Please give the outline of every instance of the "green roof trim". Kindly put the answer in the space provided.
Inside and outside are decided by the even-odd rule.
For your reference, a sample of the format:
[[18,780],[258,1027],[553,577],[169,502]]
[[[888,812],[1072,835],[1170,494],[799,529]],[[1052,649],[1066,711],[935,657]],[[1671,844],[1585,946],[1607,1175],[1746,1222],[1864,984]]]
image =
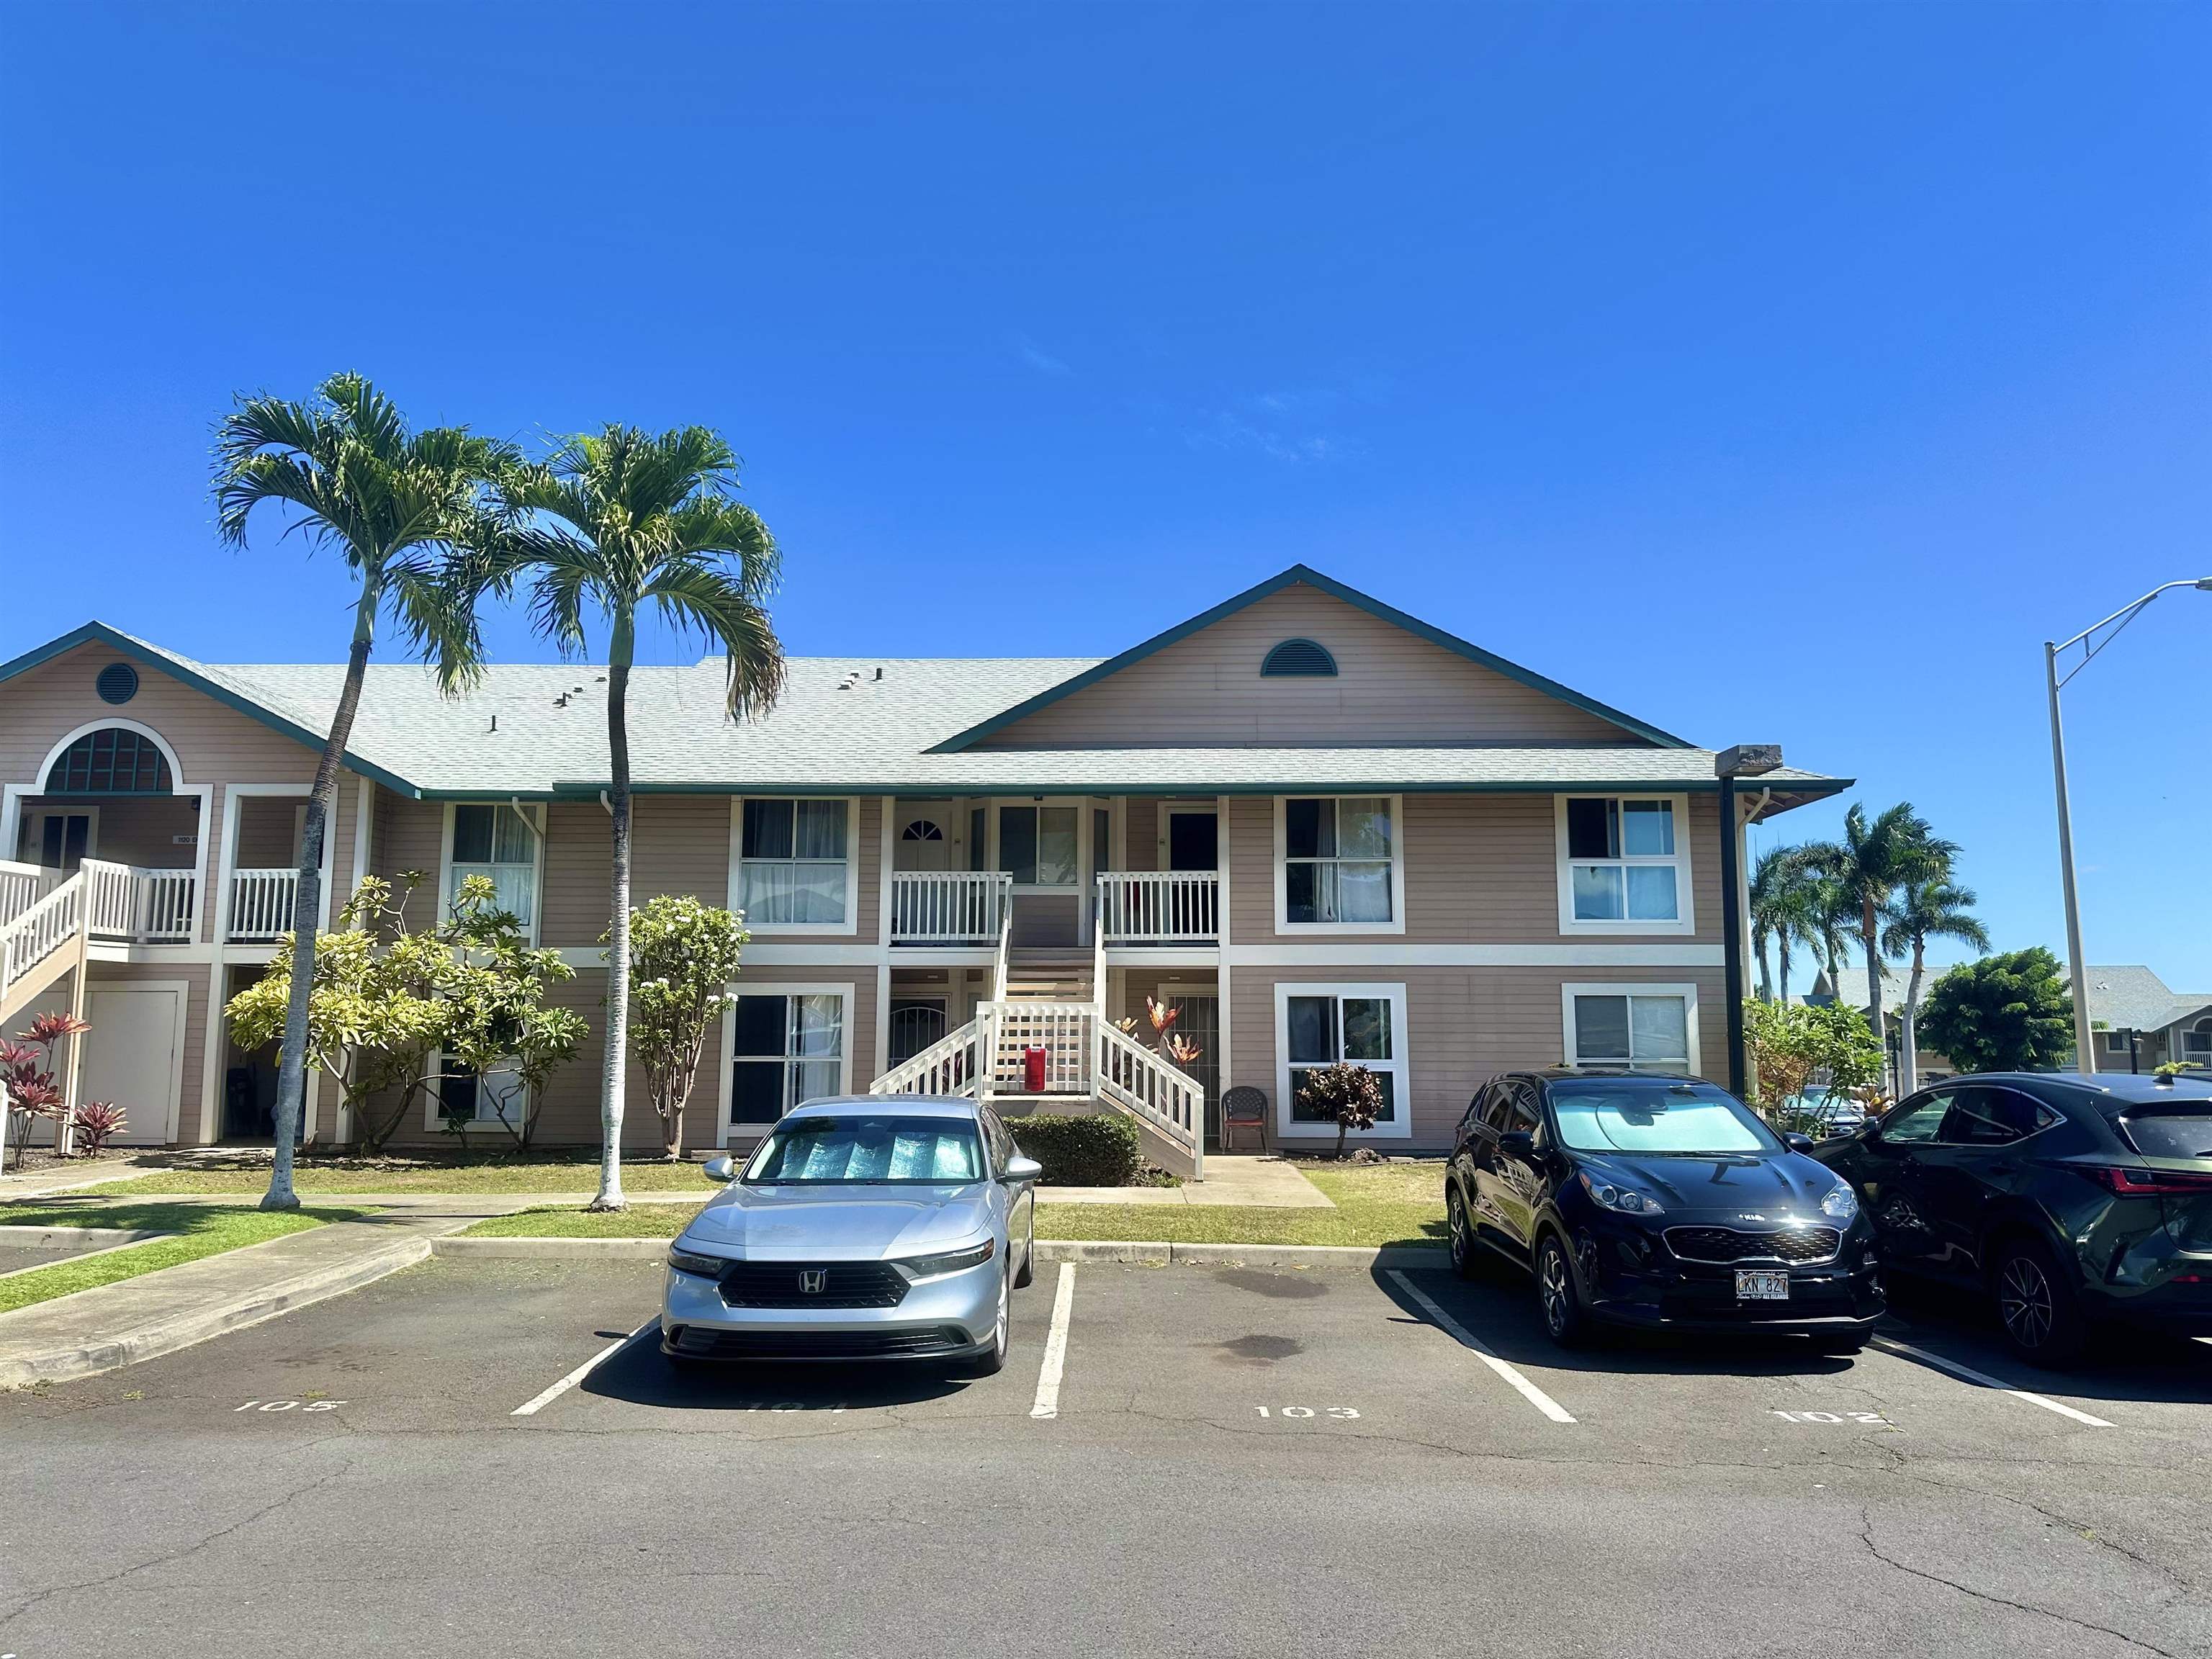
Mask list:
[[[100,643],[162,672],[319,754],[327,741],[327,733],[317,733],[273,709],[199,673],[186,664],[95,620],[0,665],[1,684],[88,643]],[[341,758],[345,767],[407,797],[420,799],[422,792],[411,782],[365,760],[348,750]]]
[[1296,584],[1308,585],[1448,651],[1662,747],[1691,748],[1697,745],[1465,641],[1300,563],[939,744],[929,753],[951,753],[964,750],[1024,718],[1131,665],[1259,601]]

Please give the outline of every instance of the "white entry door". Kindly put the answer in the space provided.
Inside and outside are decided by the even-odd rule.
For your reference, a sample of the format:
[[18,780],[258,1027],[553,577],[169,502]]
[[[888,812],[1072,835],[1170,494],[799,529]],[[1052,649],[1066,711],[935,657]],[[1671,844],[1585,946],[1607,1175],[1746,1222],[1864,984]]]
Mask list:
[[170,1139],[179,1098],[182,1035],[187,988],[180,981],[90,987],[84,1015],[90,1024],[80,1074],[78,1098],[82,1101],[111,1101],[123,1107],[127,1115],[125,1129],[115,1138],[116,1144],[160,1145]]

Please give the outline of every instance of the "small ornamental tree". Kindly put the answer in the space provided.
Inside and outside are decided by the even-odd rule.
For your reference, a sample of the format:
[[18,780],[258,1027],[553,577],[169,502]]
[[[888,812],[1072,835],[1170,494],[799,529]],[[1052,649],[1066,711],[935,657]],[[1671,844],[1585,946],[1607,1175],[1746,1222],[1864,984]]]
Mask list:
[[1819,1006],[1753,1000],[1745,1004],[1746,1034],[1754,1059],[1753,1100],[1785,1127],[1796,1127],[1782,1120],[1817,1074],[1825,1073],[1831,1098],[1856,1094],[1881,1083],[1884,1055],[1862,1010],[1834,1004]]
[[70,1014],[46,1013],[35,1017],[14,1043],[0,1038],[0,1085],[4,1084],[10,1117],[6,1141],[18,1148],[18,1164],[27,1146],[31,1121],[45,1117],[56,1122],[56,1152],[64,1156],[70,1150],[64,1091],[53,1072],[52,1050],[57,1042],[88,1032],[89,1024]]
[[1950,1058],[1962,1072],[2035,1070],[2055,1067],[2070,1054],[2074,1042],[2072,999],[2057,960],[2049,950],[2039,946],[1989,957],[1953,969],[1935,981],[1923,1005],[1917,1027],[1929,1047]]
[[738,915],[692,897],[663,895],[630,913],[629,1039],[634,1054],[645,1073],[650,1099],[660,1122],[665,1156],[672,1161],[681,1156],[683,1113],[694,1085],[708,1034],[732,999],[726,988],[738,974],[740,952],[750,936]]
[[[406,903],[425,877],[407,872],[397,902],[392,884],[380,878],[365,878],[338,916],[339,929],[319,937],[309,1000],[308,1062],[336,1082],[362,1146],[376,1151],[447,1079],[503,1070],[537,1089],[580,1047],[589,1029],[580,1014],[543,1004],[544,988],[574,976],[556,951],[528,949],[515,916],[500,908],[489,878],[468,877],[449,918],[428,929],[407,927]],[[233,999],[227,1007],[235,1042],[248,1050],[273,1044],[283,1036],[290,990],[291,952],[280,945],[263,978]],[[526,1142],[527,1124],[507,1127]],[[432,1055],[443,1055],[444,1067],[432,1069]]]
[[1382,1086],[1375,1073],[1364,1066],[1342,1062],[1309,1071],[1297,1092],[1297,1102],[1306,1109],[1335,1122],[1338,1129],[1335,1156],[1343,1159],[1347,1131],[1371,1129],[1385,1108]]

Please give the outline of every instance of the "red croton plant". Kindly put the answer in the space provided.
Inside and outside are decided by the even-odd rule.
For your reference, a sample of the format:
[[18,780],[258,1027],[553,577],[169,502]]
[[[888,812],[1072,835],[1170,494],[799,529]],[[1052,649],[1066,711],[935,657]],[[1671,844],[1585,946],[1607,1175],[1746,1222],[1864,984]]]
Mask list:
[[[1186,1069],[1205,1052],[1200,1045],[1172,1030],[1181,1012],[1178,1008],[1146,996],[1146,1011],[1155,1035],[1155,1047],[1157,1051]],[[1125,1034],[1134,1035],[1136,1024],[1134,1016],[1121,1018],[1115,1024]]]
[[[52,1051],[59,1042],[89,1031],[89,1023],[68,1014],[47,1013],[38,1015],[14,1042],[0,1038],[0,1086],[4,1086],[12,1121],[7,1143],[16,1148],[19,1162],[31,1121],[43,1119],[56,1121],[58,1145],[62,1138],[58,1127],[65,1113],[64,1094],[53,1073]],[[112,1102],[81,1103],[70,1120],[76,1150],[88,1156],[97,1155],[125,1124],[125,1113]]]

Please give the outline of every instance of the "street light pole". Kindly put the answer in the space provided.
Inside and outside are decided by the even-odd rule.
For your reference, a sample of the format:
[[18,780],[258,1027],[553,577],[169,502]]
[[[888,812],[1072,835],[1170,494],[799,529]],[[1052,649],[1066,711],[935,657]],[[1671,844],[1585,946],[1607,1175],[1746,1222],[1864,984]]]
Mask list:
[[[2172,588],[2191,587],[2212,592],[2212,576],[2167,581],[2062,643],[2045,642],[2046,676],[2068,952],[2076,1042],[2076,1072],[2087,1076],[2094,1072],[2086,970],[2081,937],[2061,714],[2060,690],[2152,601]],[[2062,678],[2057,670],[2058,653],[2084,643],[2084,658]],[[2096,645],[2086,645],[2092,636],[2110,625],[2113,631]]]

